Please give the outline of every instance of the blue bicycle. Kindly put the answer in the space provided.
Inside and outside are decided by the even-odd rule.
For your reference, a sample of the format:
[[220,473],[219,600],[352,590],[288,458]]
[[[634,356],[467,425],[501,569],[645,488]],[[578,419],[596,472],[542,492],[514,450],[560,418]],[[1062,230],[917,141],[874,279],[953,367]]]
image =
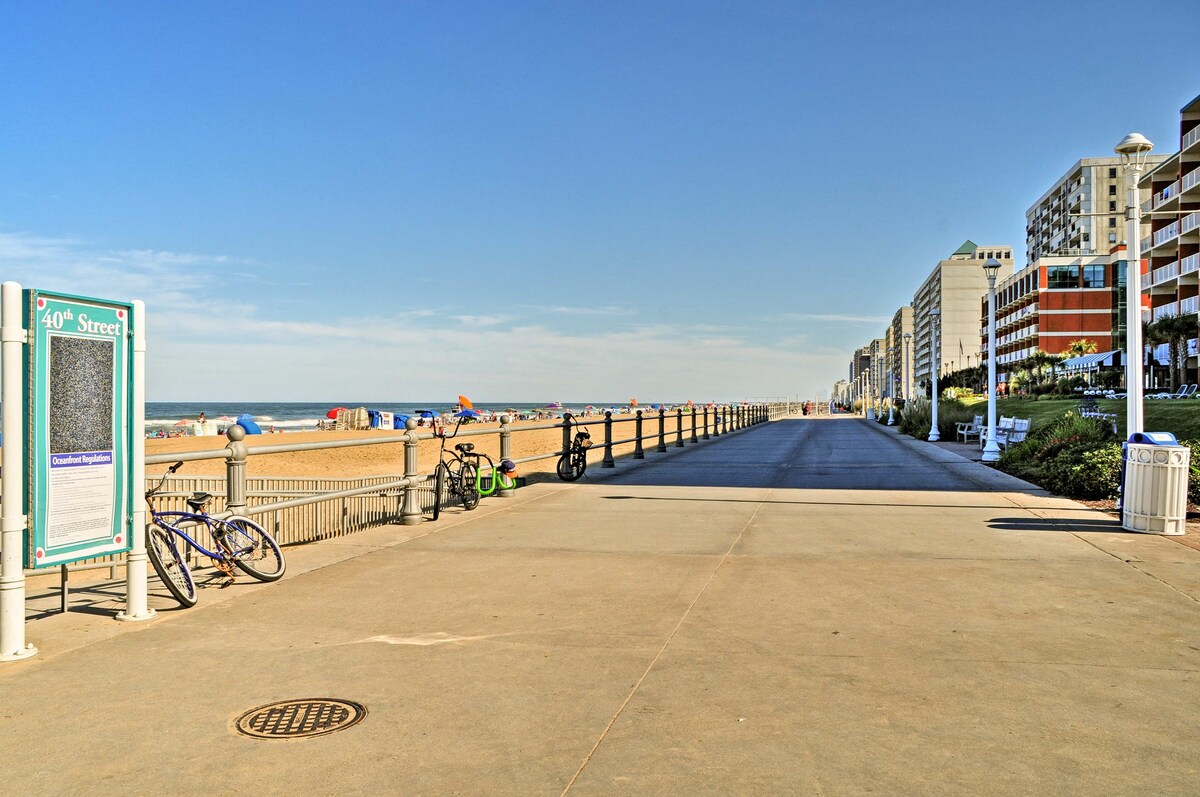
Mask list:
[[[232,579],[236,568],[261,581],[272,582],[282,577],[286,566],[283,555],[277,543],[262,527],[250,519],[239,515],[219,520],[204,510],[214,496],[204,492],[195,492],[186,502],[191,511],[157,511],[151,501],[162,489],[166,479],[184,464],[177,461],[163,476],[159,483],[145,494],[152,518],[146,529],[146,549],[153,568],[174,598],[185,607],[195,606],[197,599],[196,585],[185,557],[188,546],[210,558],[217,569]],[[213,541],[215,551],[207,549],[183,529],[184,525],[206,528]]]

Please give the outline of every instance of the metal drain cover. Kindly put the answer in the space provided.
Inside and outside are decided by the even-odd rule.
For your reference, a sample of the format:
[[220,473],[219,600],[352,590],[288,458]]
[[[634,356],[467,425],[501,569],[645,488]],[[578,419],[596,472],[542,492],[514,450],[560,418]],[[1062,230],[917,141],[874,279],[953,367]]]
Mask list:
[[352,701],[327,698],[311,698],[307,699],[282,701],[252,709],[239,717],[236,722],[236,729],[241,733],[252,737],[268,739],[313,737],[339,731],[353,726],[365,718],[367,711],[363,705]]

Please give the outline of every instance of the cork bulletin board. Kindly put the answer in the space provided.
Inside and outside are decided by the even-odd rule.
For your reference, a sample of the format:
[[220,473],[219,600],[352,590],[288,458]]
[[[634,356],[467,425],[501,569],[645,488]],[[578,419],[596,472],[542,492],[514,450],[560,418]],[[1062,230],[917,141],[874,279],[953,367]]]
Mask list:
[[130,550],[128,524],[134,483],[128,455],[133,442],[131,388],[132,304],[27,289],[24,296],[29,343],[24,382],[28,405],[26,434],[29,474],[26,513],[29,518],[26,553],[28,567],[47,567]]

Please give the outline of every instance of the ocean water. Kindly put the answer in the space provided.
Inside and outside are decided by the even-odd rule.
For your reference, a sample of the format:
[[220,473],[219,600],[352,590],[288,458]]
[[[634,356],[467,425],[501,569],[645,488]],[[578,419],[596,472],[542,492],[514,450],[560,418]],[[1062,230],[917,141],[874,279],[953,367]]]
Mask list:
[[[207,419],[225,425],[234,421],[243,414],[248,414],[265,430],[272,426],[278,431],[306,431],[315,430],[319,421],[325,420],[328,412],[336,406],[352,408],[360,407],[414,416],[415,410],[426,409],[441,413],[454,411],[454,406],[445,402],[400,401],[396,402],[368,402],[339,404],[290,402],[146,402],[146,423],[148,432],[171,428],[183,421],[194,421],[200,412],[205,413]],[[474,407],[478,410],[502,411],[512,409],[523,412],[545,407],[551,402],[534,403],[522,402],[495,403],[475,402]],[[582,401],[578,402],[560,402],[565,409],[579,413],[589,406],[597,410],[628,406],[625,402]],[[651,406],[643,402],[640,406],[647,407]]]

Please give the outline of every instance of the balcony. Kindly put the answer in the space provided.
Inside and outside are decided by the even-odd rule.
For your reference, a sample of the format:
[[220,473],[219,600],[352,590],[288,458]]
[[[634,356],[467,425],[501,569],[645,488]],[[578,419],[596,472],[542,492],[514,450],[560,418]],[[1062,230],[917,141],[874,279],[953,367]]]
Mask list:
[[1177,197],[1181,189],[1181,181],[1178,180],[1173,183],[1154,195],[1153,200],[1153,209],[1157,209],[1169,200]]
[[1194,314],[1200,312],[1200,297],[1195,296],[1180,300],[1179,305],[1179,310],[1181,315]]
[[1147,273],[1140,276],[1140,287],[1142,291],[1148,290],[1151,286],[1152,282],[1152,274]]
[[1197,168],[1185,175],[1180,182],[1181,184],[1181,192],[1186,192],[1200,184],[1200,168]]
[[1164,245],[1180,235],[1180,222],[1176,221],[1154,232],[1153,237],[1153,245],[1156,246]]
[[1200,127],[1194,128],[1185,135],[1182,140],[1182,150],[1186,150],[1199,142],[1200,142]]
[[1196,211],[1191,213],[1183,218],[1181,221],[1180,235],[1184,234],[1200,228],[1200,211]]
[[1200,270],[1200,253],[1190,255],[1179,261],[1180,265],[1180,274],[1185,275]]
[[1152,309],[1152,321],[1156,322],[1164,318],[1171,317],[1179,314],[1179,308],[1178,303],[1173,302]]
[[[1177,278],[1180,273],[1180,263],[1178,260],[1161,267],[1153,270],[1150,276],[1152,285],[1157,285],[1167,280]],[[1143,274],[1143,287],[1145,287],[1145,279]]]

